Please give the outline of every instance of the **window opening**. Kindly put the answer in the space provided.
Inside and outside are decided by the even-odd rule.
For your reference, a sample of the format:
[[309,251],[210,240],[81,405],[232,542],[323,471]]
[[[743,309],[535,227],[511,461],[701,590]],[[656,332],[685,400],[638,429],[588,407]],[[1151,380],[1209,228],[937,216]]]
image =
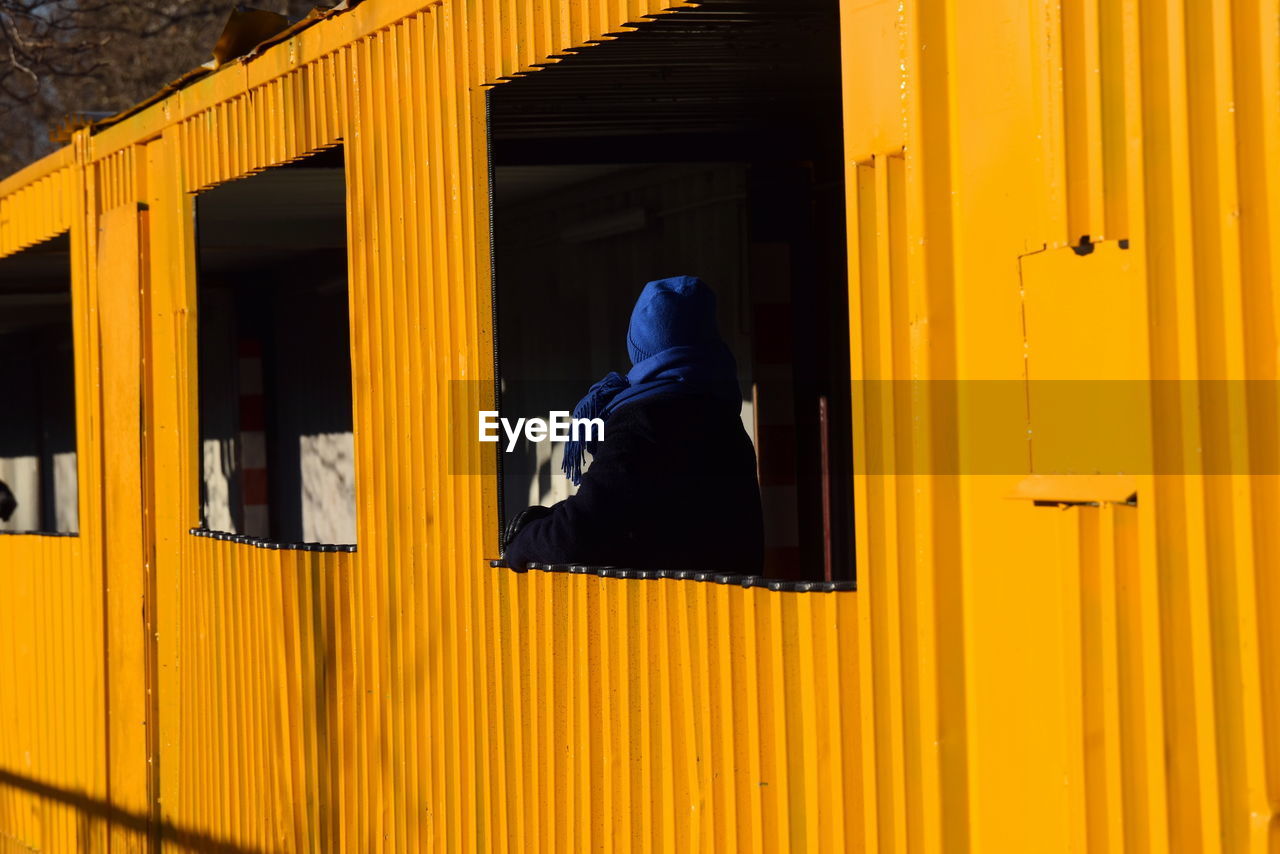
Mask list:
[[336,148],[201,192],[197,197],[199,420],[202,525],[208,530],[286,543],[355,544],[355,484],[343,149]]
[[75,369],[71,290],[70,238],[65,233],[0,260],[0,401],[0,509],[0,533],[73,534],[78,533],[78,495]]
[[[494,88],[490,94],[490,142],[494,175],[494,250],[500,404],[504,418],[539,417],[570,407],[607,370],[626,371],[625,332],[632,305],[644,282],[673,275],[696,274],[717,290],[722,335],[735,355],[744,396],[742,421],[755,446],[765,519],[765,573],[776,578],[853,580],[852,440],[837,0],[796,0],[780,15],[774,2],[708,0],[698,7],[658,17],[613,40],[574,52],[553,65]],[[561,474],[562,444],[521,442],[510,454],[499,444],[502,514],[507,520],[530,504],[552,504],[575,491]]]

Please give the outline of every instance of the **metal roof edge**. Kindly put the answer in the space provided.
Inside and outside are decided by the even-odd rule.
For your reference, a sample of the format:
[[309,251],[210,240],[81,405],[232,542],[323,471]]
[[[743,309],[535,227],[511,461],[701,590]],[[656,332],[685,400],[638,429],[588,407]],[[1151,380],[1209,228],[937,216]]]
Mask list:
[[[93,134],[110,127],[187,87],[191,83],[234,63],[247,63],[262,55],[264,50],[274,45],[285,41],[315,24],[356,7],[363,0],[342,0],[330,8],[314,7],[301,19],[256,43],[245,52],[220,61],[216,58],[184,73],[145,99],[111,116],[87,123],[85,127]],[[219,46],[223,43],[234,24],[238,7],[234,7],[227,24],[219,38]]]
[[[216,69],[201,67],[183,75],[159,93],[127,110],[96,123],[90,128],[88,161],[96,161],[128,145],[159,135],[166,127],[186,119],[230,98],[252,89],[408,17],[443,5],[446,0],[360,0],[340,3],[311,20],[305,19],[256,46],[245,55],[225,63]],[[229,87],[235,94],[216,96],[211,100],[202,97],[189,104],[183,96],[197,86],[216,79],[230,69],[239,69],[243,75],[242,81]],[[293,47],[283,55],[289,58],[258,70],[261,61],[279,55],[281,44],[293,43]],[[300,34],[322,33],[326,34],[313,40],[294,41]],[[128,128],[134,121],[141,121],[144,127]],[[139,119],[154,112],[154,119]]]

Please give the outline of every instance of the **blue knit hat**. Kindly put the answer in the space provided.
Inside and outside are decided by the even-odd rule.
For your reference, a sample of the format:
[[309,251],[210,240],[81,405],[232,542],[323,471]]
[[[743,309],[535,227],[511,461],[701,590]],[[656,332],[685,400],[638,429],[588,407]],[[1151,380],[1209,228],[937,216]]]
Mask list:
[[[626,376],[612,372],[593,385],[573,410],[574,419],[606,418],[618,407],[661,394],[705,394],[724,399],[727,404],[742,404],[733,356],[717,332],[715,292],[695,276],[680,276],[648,282],[640,295],[631,316],[627,338],[628,353],[633,366]],[[585,452],[595,453],[595,441],[571,440],[565,444],[562,469],[575,485],[580,483]]]
[[714,291],[696,276],[679,276],[649,282],[644,288],[632,312],[627,339],[628,353],[633,365],[665,350],[679,346],[708,346],[719,340],[716,318],[716,299]]

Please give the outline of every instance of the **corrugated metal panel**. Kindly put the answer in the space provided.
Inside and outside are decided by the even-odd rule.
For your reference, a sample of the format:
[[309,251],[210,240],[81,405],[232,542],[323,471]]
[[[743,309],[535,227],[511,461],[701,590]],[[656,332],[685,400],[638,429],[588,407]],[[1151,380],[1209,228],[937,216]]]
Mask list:
[[1078,849],[1092,851],[1168,850],[1167,803],[1159,772],[1161,703],[1159,665],[1157,583],[1149,563],[1140,558],[1138,510],[1124,506],[1106,505],[1100,508],[1083,507],[1069,511],[1061,543],[1064,619],[1069,644],[1065,664],[1071,738],[1066,752],[1073,838]]
[[[0,705],[0,847],[9,850],[79,850],[105,847],[108,827],[101,807],[107,795],[106,690],[101,493],[84,485],[101,483],[100,402],[98,383],[98,323],[86,235],[79,225],[88,221],[82,145],[37,162],[5,183],[6,194],[0,198],[0,256],[8,255],[71,229],[70,269],[76,393],[80,536],[0,535]],[[9,365],[7,371],[25,370],[22,366]]]
[[[858,177],[849,194],[851,232],[858,238],[852,307],[854,358],[865,404],[856,439],[868,474],[859,478],[861,679],[872,701],[865,711],[868,849],[1260,851],[1276,845],[1280,709],[1275,683],[1276,538],[1275,439],[1277,184],[1278,35],[1275,3],[1007,3],[978,15],[947,2],[844,4],[847,153]],[[1100,383],[1156,377],[1147,433],[1127,433],[1133,423],[1076,424],[1107,448],[1133,440],[1154,462],[1138,468],[1138,509],[1109,505],[1060,511],[1009,499],[1035,457],[982,468],[993,434],[1014,451],[1027,414],[976,407],[962,396],[982,383],[1027,384],[1047,368],[1053,377]],[[1047,314],[1023,315],[1019,261],[1074,285]],[[1029,388],[1032,427],[1038,404],[1053,388]],[[1102,247],[1070,254],[1083,237]]]
[[[0,728],[0,848],[16,850],[69,851],[104,847],[107,826],[102,812],[84,808],[86,804],[102,803],[106,793],[106,753],[104,741],[102,588],[98,568],[85,537],[0,536],[0,568],[5,594],[0,601]],[[45,797],[48,789],[63,796]]]
[[323,842],[346,838],[359,850],[350,820],[363,806],[353,795],[351,756],[368,747],[344,719],[369,700],[361,689],[363,662],[353,656],[352,596],[353,562],[349,554],[272,550],[194,537],[183,557],[186,568],[179,592],[183,666],[173,711],[180,718],[175,778],[168,781],[177,799],[166,808],[166,819],[176,827],[251,850],[316,850]]
[[74,215],[76,171],[70,168],[63,168],[46,175],[0,198],[0,256],[11,254],[61,233],[69,227]]
[[[184,271],[156,289],[152,352],[190,352],[189,201],[174,190],[194,191],[343,140],[348,168],[360,550],[352,556],[265,550],[185,536],[196,506],[194,454],[189,426],[194,418],[188,361],[156,367],[157,452],[180,466],[158,489],[161,578],[167,561],[178,581],[160,592],[162,803],[167,824],[251,848],[310,848],[340,841],[345,849],[561,849],[634,837],[646,847],[713,847],[725,832],[741,837],[745,848],[824,840],[843,846],[853,795],[842,777],[850,730],[837,725],[852,680],[851,660],[832,635],[848,631],[853,601],[845,595],[787,595],[687,583],[642,584],[562,576],[514,576],[484,566],[497,527],[491,482],[448,474],[446,380],[490,378],[484,94],[474,84],[516,72],[515,66],[488,67],[482,24],[498,7],[476,6],[462,14],[447,4],[396,24],[183,120],[163,140],[181,149],[179,189],[168,173],[149,181],[153,212],[179,225],[152,263]],[[623,20],[660,9],[566,6],[538,8],[550,38],[603,33]],[[753,692],[734,691],[726,678],[710,701],[712,677],[691,650],[719,646],[718,655]],[[610,679],[633,698],[603,715],[601,690]],[[714,737],[724,766],[699,758]],[[669,643],[646,645],[673,625],[681,628]],[[694,620],[699,608],[710,609],[716,630]],[[538,45],[521,63],[551,52]]]
[[840,849],[850,846],[857,830],[857,788],[844,770],[857,762],[852,728],[840,725],[843,703],[855,694],[855,646],[830,647],[831,632],[851,633],[855,600],[842,594],[775,593],[733,585],[670,580],[637,582],[565,573],[503,573],[485,610],[483,627],[498,641],[484,652],[497,702],[488,707],[491,744],[487,770],[498,794],[494,829],[509,835],[512,848],[547,850],[617,849],[712,850]]

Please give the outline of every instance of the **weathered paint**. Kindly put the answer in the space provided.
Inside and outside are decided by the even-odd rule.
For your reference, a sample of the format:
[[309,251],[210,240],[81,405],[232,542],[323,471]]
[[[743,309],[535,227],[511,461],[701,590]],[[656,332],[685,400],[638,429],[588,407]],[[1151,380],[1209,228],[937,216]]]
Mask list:
[[[799,594],[684,581],[637,581],[488,569],[497,531],[494,479],[448,475],[448,380],[492,378],[484,87],[671,4],[660,1],[371,0],[190,86],[0,183],[0,255],[71,229],[82,533],[72,538],[0,536],[0,848],[19,850],[179,849],[252,850],[588,849],[1264,852],[1280,847],[1280,480],[1220,474],[1223,455],[1278,473],[1280,418],[1264,395],[1215,399],[1210,385],[1148,401],[1154,462],[1190,475],[1137,474],[1138,507],[1114,503],[1116,484],[1099,486],[1099,506],[1043,507],[1010,497],[1038,466],[1024,432],[1043,410],[1032,392],[998,417],[947,391],[957,386],[866,383],[854,443],[869,473],[858,476],[859,593]],[[853,364],[860,380],[1276,379],[1280,244],[1280,20],[1274,0],[997,2],[976,10],[943,0],[843,2]],[[190,536],[197,514],[192,192],[339,142],[346,145],[360,549],[354,554],[270,550]],[[1017,462],[999,474],[943,474],[984,449],[1006,432]],[[1099,248],[1081,257],[1069,249],[1086,236]],[[1052,289],[1088,279],[1074,300]]]

